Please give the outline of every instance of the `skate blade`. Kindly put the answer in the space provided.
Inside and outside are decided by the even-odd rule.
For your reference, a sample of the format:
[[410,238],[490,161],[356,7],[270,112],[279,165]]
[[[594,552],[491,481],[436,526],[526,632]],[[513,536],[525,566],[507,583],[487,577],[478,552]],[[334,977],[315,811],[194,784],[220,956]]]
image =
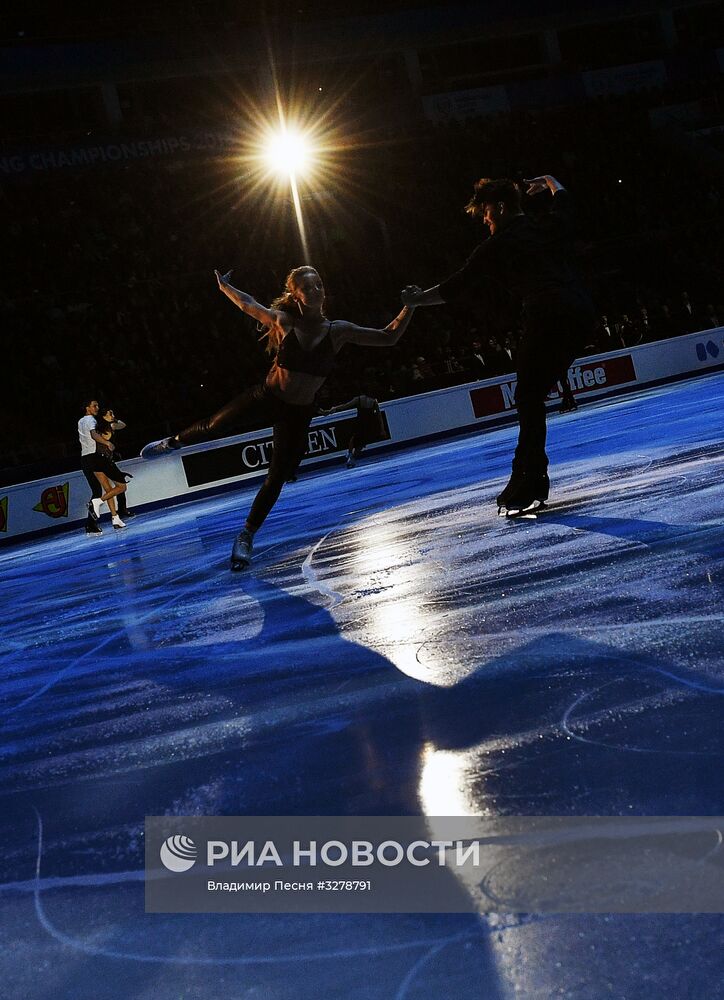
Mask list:
[[513,507],[509,508],[501,505],[498,509],[498,516],[509,518],[525,518],[536,519],[537,515],[536,512],[545,507],[545,501],[535,500],[529,505],[523,508],[517,508]]

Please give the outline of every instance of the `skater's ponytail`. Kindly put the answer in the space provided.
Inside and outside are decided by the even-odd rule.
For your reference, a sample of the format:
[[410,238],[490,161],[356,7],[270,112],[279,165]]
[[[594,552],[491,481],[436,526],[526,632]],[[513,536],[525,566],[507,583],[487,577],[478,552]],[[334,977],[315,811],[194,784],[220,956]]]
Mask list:
[[[300,316],[300,305],[294,293],[297,287],[298,279],[304,274],[311,270],[316,271],[311,265],[304,265],[293,269],[287,276],[285,280],[284,292],[272,301],[270,309],[281,311],[293,316]],[[263,328],[261,339],[267,338],[266,352],[270,354],[276,354],[285,335],[285,329],[276,321]]]

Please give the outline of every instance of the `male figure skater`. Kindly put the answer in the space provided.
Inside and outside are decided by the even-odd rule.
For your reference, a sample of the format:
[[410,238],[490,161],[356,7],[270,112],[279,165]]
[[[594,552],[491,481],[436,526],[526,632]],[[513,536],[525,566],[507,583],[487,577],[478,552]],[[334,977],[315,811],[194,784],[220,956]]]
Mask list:
[[94,474],[98,462],[97,443],[103,441],[97,431],[97,419],[100,405],[96,399],[86,399],[83,404],[84,408],[84,414],[78,422],[78,432],[81,449],[81,469],[91,489],[91,499],[88,504],[88,515],[85,528],[86,534],[93,535],[103,534],[99,522],[103,491],[100,483]]
[[479,245],[460,270],[439,284],[424,291],[417,286],[407,286],[402,293],[403,302],[411,306],[437,305],[476,294],[484,296],[486,284],[492,282],[504,285],[522,304],[523,334],[518,346],[516,400],[519,422],[519,434],[509,482],[497,498],[499,513],[513,514],[540,505],[549,495],[545,399],[558,380],[565,381],[568,368],[589,339],[594,323],[593,304],[577,278],[570,263],[571,234],[569,196],[561,184],[551,175],[542,175],[526,181],[528,196],[547,191],[552,195],[551,211],[538,220],[532,220],[522,211],[520,190],[511,179],[482,179],[475,183],[473,197],[465,209],[471,216],[480,217],[489,230],[489,238]]

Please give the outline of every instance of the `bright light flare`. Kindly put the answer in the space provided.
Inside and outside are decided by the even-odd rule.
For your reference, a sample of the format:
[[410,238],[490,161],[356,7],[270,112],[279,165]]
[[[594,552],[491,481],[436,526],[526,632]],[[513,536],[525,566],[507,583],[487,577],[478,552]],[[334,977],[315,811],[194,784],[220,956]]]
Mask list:
[[295,178],[305,173],[311,165],[312,159],[312,150],[310,144],[305,135],[298,131],[284,128],[283,130],[272,135],[267,142],[265,150],[265,158],[270,168],[279,175],[291,178]]

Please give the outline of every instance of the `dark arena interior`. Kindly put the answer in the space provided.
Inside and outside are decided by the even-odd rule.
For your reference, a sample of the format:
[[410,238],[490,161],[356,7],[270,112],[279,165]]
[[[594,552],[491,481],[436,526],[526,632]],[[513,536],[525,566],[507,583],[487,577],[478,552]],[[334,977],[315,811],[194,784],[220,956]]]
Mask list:
[[[724,997],[723,601],[724,199],[724,7],[704,0],[494,0],[478,3],[116,1],[15,5],[0,15],[0,179],[6,248],[0,306],[4,335],[0,451],[0,729],[2,996],[12,1000],[550,1000],[713,1000]],[[413,869],[403,889],[392,867],[295,871],[289,866],[211,865],[212,823],[237,843],[264,827],[266,842],[308,834],[397,841],[407,822],[429,843],[468,823],[487,829],[494,854],[471,871],[451,864],[434,878]],[[479,212],[465,211],[479,178],[509,179],[509,187],[481,187]],[[309,890],[262,890],[290,876]],[[630,845],[624,860],[612,861],[611,841]],[[112,444],[98,437],[111,410]]]

